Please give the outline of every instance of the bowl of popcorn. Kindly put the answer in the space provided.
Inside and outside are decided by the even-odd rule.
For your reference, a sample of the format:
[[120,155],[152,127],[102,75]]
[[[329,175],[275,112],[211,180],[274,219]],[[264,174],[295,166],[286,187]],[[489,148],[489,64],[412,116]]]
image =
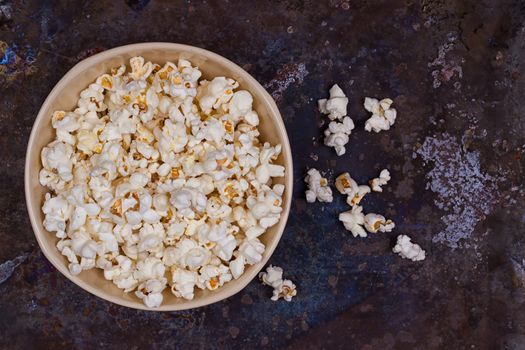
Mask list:
[[73,67],[56,85],[43,104],[34,123],[27,149],[25,173],[25,193],[30,220],[38,242],[44,254],[61,273],[87,291],[111,302],[132,308],[163,311],[189,309],[220,301],[242,290],[266,264],[282,235],[290,208],[292,188],[292,157],[285,127],[275,102],[259,83],[239,66],[214,53],[190,46],[168,43],[142,43],[115,48],[90,57]]

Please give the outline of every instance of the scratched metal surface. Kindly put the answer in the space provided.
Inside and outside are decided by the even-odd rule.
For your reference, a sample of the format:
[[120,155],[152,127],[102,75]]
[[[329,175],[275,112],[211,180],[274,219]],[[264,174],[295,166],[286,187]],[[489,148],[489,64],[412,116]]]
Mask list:
[[[195,348],[393,349],[525,349],[525,219],[523,183],[525,127],[524,111],[525,7],[518,1],[503,0],[459,1],[207,1],[22,1],[0,0],[0,304],[0,348],[44,348]],[[286,276],[297,282],[299,293],[292,303],[269,301],[270,290],[254,280],[243,292],[223,302],[191,311],[167,313],[140,312],[109,304],[83,291],[62,276],[41,256],[25,211],[22,176],[26,142],[39,106],[58,79],[79,60],[99,51],[124,44],[146,41],[171,41],[199,46],[216,52],[243,66],[274,95],[285,120],[294,153],[295,187],[293,207],[288,226],[271,262],[284,268]],[[384,213],[396,221],[396,232],[353,239],[337,220],[337,214],[347,208],[339,195],[332,204],[305,204],[302,177],[309,166],[328,172],[330,178],[348,170],[361,183],[377,175],[383,167],[391,170],[393,179],[382,194],[370,194],[364,201],[365,211]],[[322,123],[327,121],[316,111],[316,99],[326,96],[328,88],[337,81],[350,98],[349,114],[357,124],[345,156],[339,157],[322,144]],[[399,112],[395,126],[389,131],[371,135],[362,130],[366,115],[361,105],[364,96],[392,97]],[[428,259],[419,264],[402,260],[390,251],[397,233],[407,233],[427,250]]]

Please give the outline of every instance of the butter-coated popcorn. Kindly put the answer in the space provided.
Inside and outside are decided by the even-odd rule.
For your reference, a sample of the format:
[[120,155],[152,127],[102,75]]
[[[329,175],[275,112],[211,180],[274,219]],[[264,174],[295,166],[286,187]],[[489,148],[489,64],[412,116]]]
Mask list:
[[[265,247],[258,238],[279,221],[282,210],[284,187],[274,180],[285,175],[285,168],[275,163],[281,152],[281,146],[259,141],[259,115],[253,110],[254,98],[247,90],[240,90],[237,80],[224,77],[201,80],[201,71],[185,59],[159,66],[140,57],[132,57],[128,68],[124,65],[100,76],[80,93],[76,108],[72,111],[55,111],[50,121],[57,135],[41,152],[42,169],[39,174],[39,182],[50,190],[43,203],[44,227],[59,238],[57,247],[67,262],[70,273],[75,275],[93,267],[103,270],[104,277],[126,292],[132,292],[149,308],[159,307],[163,300],[163,293],[170,292],[179,298],[194,299],[195,288],[214,290],[244,273],[245,266],[261,262]],[[278,294],[284,297],[289,294],[284,283]]]

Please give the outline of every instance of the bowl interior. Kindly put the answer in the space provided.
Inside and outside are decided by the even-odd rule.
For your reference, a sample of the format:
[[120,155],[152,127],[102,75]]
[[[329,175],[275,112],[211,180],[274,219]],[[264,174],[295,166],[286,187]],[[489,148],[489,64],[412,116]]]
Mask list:
[[183,45],[167,43],[144,43],[125,46],[106,51],[82,61],[70,70],[54,88],[42,106],[34,125],[29,142],[26,158],[25,180],[26,200],[31,221],[37,240],[46,257],[68,278],[89,292],[117,304],[140,309],[149,309],[131,293],[125,293],[104,278],[102,272],[98,269],[84,271],[78,276],[70,275],[67,266],[67,261],[56,248],[57,239],[55,235],[46,231],[42,224],[44,218],[41,209],[47,189],[39,184],[38,175],[41,168],[40,153],[42,148],[54,138],[55,134],[51,124],[51,116],[54,110],[70,110],[75,108],[79,93],[100,75],[122,64],[128,65],[131,57],[139,55],[150,61],[163,65],[167,61],[176,61],[180,58],[188,59],[202,71],[204,78],[212,78],[216,76],[224,76],[236,79],[240,84],[240,89],[245,89],[251,92],[254,98],[254,108],[260,116],[260,139],[274,144],[281,143],[284,149],[276,162],[286,167],[285,177],[275,181],[286,185],[283,201],[283,212],[279,223],[269,229],[260,239],[267,246],[261,263],[246,267],[245,273],[238,280],[233,280],[215,291],[203,291],[197,288],[195,298],[191,301],[175,297],[166,288],[163,304],[155,310],[181,310],[209,304],[226,298],[238,292],[249,283],[266,263],[274,250],[284,230],[290,207],[292,188],[292,161],[289,143],[283,121],[273,100],[260,84],[241,68],[224,58],[205,50]]

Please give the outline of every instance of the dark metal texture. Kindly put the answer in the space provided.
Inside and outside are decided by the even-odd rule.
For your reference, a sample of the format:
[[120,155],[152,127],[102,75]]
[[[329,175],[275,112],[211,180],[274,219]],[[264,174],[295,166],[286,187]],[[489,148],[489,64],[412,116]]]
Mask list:
[[[525,349],[525,277],[524,142],[525,7],[521,1],[502,0],[456,1],[337,1],[134,1],[130,0],[80,1],[1,0],[0,5],[0,337],[0,348],[126,348],[176,348],[413,349]],[[270,263],[284,267],[285,275],[298,284],[298,295],[291,303],[270,301],[271,290],[254,281],[238,295],[219,303],[191,311],[167,313],[142,312],[116,306],[96,298],[72,284],[48,263],[37,246],[25,209],[22,180],[26,142],[39,107],[55,83],[78,61],[99,51],[129,43],[163,41],[191,44],[217,52],[244,67],[274,95],[285,120],[294,153],[295,181],[294,202],[287,229]],[[382,194],[371,194],[362,201],[366,210],[385,214],[396,222],[395,232],[356,239],[346,232],[336,217],[347,206],[338,194],[333,204],[305,204],[303,176],[309,166],[327,172],[330,179],[347,170],[362,184],[385,168],[391,169],[392,179]],[[349,97],[349,114],[357,123],[345,156],[337,157],[333,150],[322,145],[322,126],[327,120],[316,111],[316,99],[325,97],[332,83],[339,83]],[[365,96],[393,97],[399,118],[392,130],[373,135],[362,130],[367,116],[361,104]],[[408,234],[427,251],[427,261],[416,263],[401,259],[390,251],[398,233]]]

